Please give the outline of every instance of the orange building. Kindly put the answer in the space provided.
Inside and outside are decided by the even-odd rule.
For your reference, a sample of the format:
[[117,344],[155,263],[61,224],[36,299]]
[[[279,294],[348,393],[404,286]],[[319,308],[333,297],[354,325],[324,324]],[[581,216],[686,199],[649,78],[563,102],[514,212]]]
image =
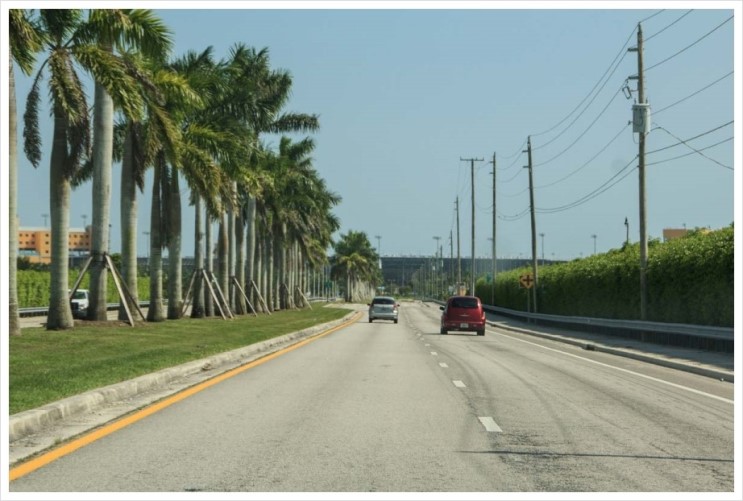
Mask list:
[[682,229],[669,228],[665,228],[663,231],[663,241],[667,241],[671,240],[685,236],[688,232],[688,230],[684,228]]
[[[32,263],[49,264],[51,261],[51,231],[47,228],[20,228],[18,232],[18,257],[27,258]],[[91,246],[91,232],[92,228],[89,224],[84,230],[71,228],[68,235],[68,248],[70,252],[85,253],[90,252]]]

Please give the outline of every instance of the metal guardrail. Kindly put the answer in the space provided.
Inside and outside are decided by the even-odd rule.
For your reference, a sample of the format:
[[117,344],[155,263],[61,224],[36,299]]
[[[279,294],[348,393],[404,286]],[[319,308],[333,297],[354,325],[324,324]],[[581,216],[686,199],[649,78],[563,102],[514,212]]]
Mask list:
[[563,324],[591,326],[621,330],[629,330],[633,331],[683,335],[697,337],[730,341],[734,339],[734,329],[730,328],[699,325],[628,320],[597,318],[530,313],[490,306],[484,306],[485,310],[494,313],[498,313],[510,316],[516,316],[531,319]]
[[[48,315],[48,307],[40,307],[36,308],[19,308],[19,317],[25,317],[44,316]],[[107,311],[111,311],[118,310],[120,303],[107,303]],[[148,307],[150,302],[146,301],[140,301],[139,304],[140,307]]]
[[[525,312],[487,305],[483,305],[484,309],[489,312],[508,316],[566,325],[595,327],[623,331],[650,332],[654,333],[682,335],[691,337],[730,341],[734,341],[734,328],[706,326],[702,325],[641,321],[556,315]],[[439,304],[446,304],[441,301],[433,301]]]

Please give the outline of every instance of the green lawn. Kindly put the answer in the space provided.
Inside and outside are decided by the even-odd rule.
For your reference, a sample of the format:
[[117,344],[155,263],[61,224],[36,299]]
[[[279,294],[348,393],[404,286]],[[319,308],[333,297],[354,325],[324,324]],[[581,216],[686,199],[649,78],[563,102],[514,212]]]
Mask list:
[[140,323],[133,327],[112,322],[108,325],[85,325],[81,321],[74,329],[66,331],[48,331],[42,328],[24,328],[21,336],[9,338],[9,365],[10,376],[9,403],[10,415],[90,390],[205,357],[235,349],[312,326],[341,318],[350,311],[340,308],[317,307],[310,309],[276,312],[271,315],[246,316],[224,321],[220,317],[205,319],[185,319],[155,323]]

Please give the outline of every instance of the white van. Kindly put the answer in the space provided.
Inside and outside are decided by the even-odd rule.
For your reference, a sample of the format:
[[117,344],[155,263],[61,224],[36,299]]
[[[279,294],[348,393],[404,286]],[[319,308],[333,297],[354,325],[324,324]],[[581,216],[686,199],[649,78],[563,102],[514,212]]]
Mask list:
[[70,299],[73,317],[84,317],[87,315],[87,311],[89,304],[89,291],[86,289],[77,289],[74,294]]

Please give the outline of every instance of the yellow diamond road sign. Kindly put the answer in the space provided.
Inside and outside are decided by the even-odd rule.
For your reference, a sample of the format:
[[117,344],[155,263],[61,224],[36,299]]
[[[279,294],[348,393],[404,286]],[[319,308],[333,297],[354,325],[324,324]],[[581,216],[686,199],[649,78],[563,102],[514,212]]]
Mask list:
[[520,275],[519,281],[522,288],[526,288],[528,289],[533,287],[534,281],[533,276],[530,274],[523,274],[525,275]]

